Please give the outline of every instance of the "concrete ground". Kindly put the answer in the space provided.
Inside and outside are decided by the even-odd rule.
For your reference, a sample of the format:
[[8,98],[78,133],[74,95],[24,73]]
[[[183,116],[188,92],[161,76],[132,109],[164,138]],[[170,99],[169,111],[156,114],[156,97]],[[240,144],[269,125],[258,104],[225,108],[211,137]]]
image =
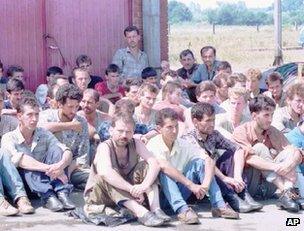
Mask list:
[[[56,230],[61,231],[74,231],[117,230],[121,231],[130,230],[139,230],[143,231],[148,230],[159,230],[163,229],[170,230],[181,230],[185,231],[189,230],[214,230],[218,231],[222,230],[249,231],[259,230],[264,231],[294,230],[304,231],[304,212],[302,211],[296,214],[280,210],[275,205],[275,200],[270,200],[266,201],[263,201],[264,207],[262,211],[248,214],[241,214],[241,220],[231,220],[219,218],[212,218],[210,210],[210,205],[207,203],[201,203],[193,208],[199,213],[201,225],[181,225],[175,218],[169,226],[154,228],[149,228],[138,224],[137,222],[129,223],[115,227],[110,227],[90,225],[85,224],[78,220],[67,216],[62,213],[53,213],[46,209],[42,208],[38,201],[34,201],[33,205],[37,208],[35,214],[31,215],[23,215],[12,217],[0,217],[0,231],[52,231]],[[300,218],[300,224],[295,227],[286,227],[286,218]],[[77,205],[84,204],[80,193],[73,193],[72,198]]]

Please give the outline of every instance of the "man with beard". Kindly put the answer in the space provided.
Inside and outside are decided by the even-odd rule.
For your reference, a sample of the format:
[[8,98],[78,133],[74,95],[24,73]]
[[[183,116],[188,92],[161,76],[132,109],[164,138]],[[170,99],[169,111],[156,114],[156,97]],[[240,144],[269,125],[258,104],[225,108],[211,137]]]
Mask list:
[[90,147],[89,164],[90,164],[96,151],[97,145],[100,141],[100,138],[98,134],[99,132],[99,126],[100,128],[102,122],[111,120],[111,117],[107,114],[97,110],[99,103],[99,95],[97,91],[92,89],[88,89],[83,92],[83,97],[80,103],[82,110],[77,112],[77,114],[85,118],[88,123],[88,128],[90,140]]
[[[171,219],[160,209],[158,193],[158,186],[155,182],[159,171],[159,167],[157,161],[149,152],[141,141],[133,138],[135,123],[132,117],[129,113],[123,114],[114,114],[110,130],[111,138],[98,146],[97,152],[91,169],[89,178],[84,195],[85,199],[85,204],[84,209],[87,215],[102,213],[106,206],[113,207],[125,207],[133,212],[140,223],[146,226],[159,226]],[[149,205],[151,211],[147,210],[142,204],[146,193]]]
[[19,167],[20,173],[24,178],[31,191],[38,194],[45,203],[45,207],[55,212],[60,211],[63,209],[74,209],[75,206],[69,197],[69,193],[71,185],[67,184],[68,180],[67,175],[67,168],[71,162],[72,158],[72,153],[68,148],[57,140],[53,134],[43,128],[37,127],[39,116],[39,106],[37,101],[31,97],[24,97],[16,109],[19,122],[19,126],[13,131],[6,133],[2,138],[1,145],[12,157],[12,162]]
[[[296,166],[302,162],[302,153],[297,149],[290,145],[282,132],[271,126],[272,119],[275,107],[275,103],[271,98],[261,95],[250,100],[249,107],[252,117],[252,121],[242,124],[234,130],[233,136],[233,140],[240,145],[247,151],[246,163],[250,166],[261,171],[261,173],[266,180],[276,186],[280,193],[280,197],[277,202],[277,206],[293,212],[298,212],[301,207],[303,210],[304,201],[298,198],[298,196],[294,191],[294,186],[296,179]],[[264,197],[270,196],[274,193],[275,189],[267,191],[266,184],[262,184],[265,182],[260,182],[260,178],[258,175],[257,178],[252,177],[248,184],[249,192],[254,196],[257,192],[258,187],[265,187],[265,193]]]
[[127,47],[117,50],[113,58],[112,63],[117,65],[122,72],[122,76],[124,80],[138,78],[136,79],[141,79],[141,74],[144,68],[148,67],[148,57],[146,53],[140,50],[139,46],[139,42],[141,38],[138,28],[135,26],[128,26],[124,31],[125,39],[127,43]]
[[198,70],[201,74],[198,79],[193,80],[196,82],[200,82],[204,80],[213,80],[214,76],[216,75],[217,69],[220,63],[220,61],[216,60],[216,50],[214,47],[210,46],[206,46],[202,48],[200,52],[203,63],[204,64],[199,65],[199,69]]
[[73,160],[71,166],[69,166],[69,173],[71,173],[71,181],[75,187],[82,189],[84,188],[88,175],[78,171],[79,167],[88,164],[89,152],[89,141],[88,126],[86,120],[76,114],[79,108],[79,104],[82,98],[82,94],[78,88],[72,84],[67,84],[60,87],[56,93],[55,98],[58,104],[58,109],[50,109],[40,112],[39,126],[43,127],[52,132],[57,138],[61,142],[71,149],[73,156]]

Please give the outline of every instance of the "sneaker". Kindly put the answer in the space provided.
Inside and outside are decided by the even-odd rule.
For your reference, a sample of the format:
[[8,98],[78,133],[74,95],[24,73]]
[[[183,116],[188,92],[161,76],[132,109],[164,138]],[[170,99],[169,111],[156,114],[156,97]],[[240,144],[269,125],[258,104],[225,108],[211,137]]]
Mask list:
[[159,208],[155,210],[154,213],[157,217],[161,219],[165,222],[170,222],[171,220],[171,218],[167,215],[164,213],[164,211]]
[[164,221],[163,220],[159,218],[153,213],[149,211],[150,212],[147,212],[144,216],[140,217],[138,217],[138,222],[146,226],[151,227],[155,227],[160,226],[164,224]]
[[223,208],[212,208],[212,216],[215,217],[220,217],[230,219],[239,219],[239,213],[236,212],[227,205]]
[[35,210],[32,206],[28,198],[24,196],[22,197],[20,197],[17,202],[17,206],[19,211],[24,214],[31,214],[35,212]]
[[183,212],[178,214],[177,217],[179,221],[185,224],[198,224],[199,222],[199,218],[197,214],[193,209],[189,207],[186,211]]
[[3,198],[0,202],[0,215],[5,216],[10,216],[17,215],[19,212],[20,211],[11,205]]

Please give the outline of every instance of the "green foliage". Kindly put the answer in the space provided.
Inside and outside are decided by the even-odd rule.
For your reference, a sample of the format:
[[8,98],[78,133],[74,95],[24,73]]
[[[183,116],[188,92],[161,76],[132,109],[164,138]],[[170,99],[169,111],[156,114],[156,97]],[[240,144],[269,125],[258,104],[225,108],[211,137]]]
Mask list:
[[218,8],[214,9],[210,9],[206,11],[207,16],[207,20],[210,24],[231,25],[257,25],[268,24],[272,23],[272,14],[265,10],[248,10],[244,2],[232,3],[228,3],[218,2]]
[[304,24],[304,16],[303,18],[304,10],[304,1],[302,0],[284,0],[282,1],[282,5],[283,15],[282,13],[283,20],[283,24],[287,25],[297,23],[298,25],[300,24]]
[[168,6],[169,24],[174,24],[183,22],[192,21],[193,17],[192,13],[186,5],[182,3],[175,1],[170,1]]

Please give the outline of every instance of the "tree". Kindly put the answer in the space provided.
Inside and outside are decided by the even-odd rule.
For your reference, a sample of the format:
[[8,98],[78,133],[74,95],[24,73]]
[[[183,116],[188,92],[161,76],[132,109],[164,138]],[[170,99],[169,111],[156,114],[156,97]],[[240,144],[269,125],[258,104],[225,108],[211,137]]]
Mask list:
[[169,24],[173,24],[182,22],[191,21],[192,21],[193,17],[192,13],[186,5],[180,2],[174,1],[170,1],[168,6]]

